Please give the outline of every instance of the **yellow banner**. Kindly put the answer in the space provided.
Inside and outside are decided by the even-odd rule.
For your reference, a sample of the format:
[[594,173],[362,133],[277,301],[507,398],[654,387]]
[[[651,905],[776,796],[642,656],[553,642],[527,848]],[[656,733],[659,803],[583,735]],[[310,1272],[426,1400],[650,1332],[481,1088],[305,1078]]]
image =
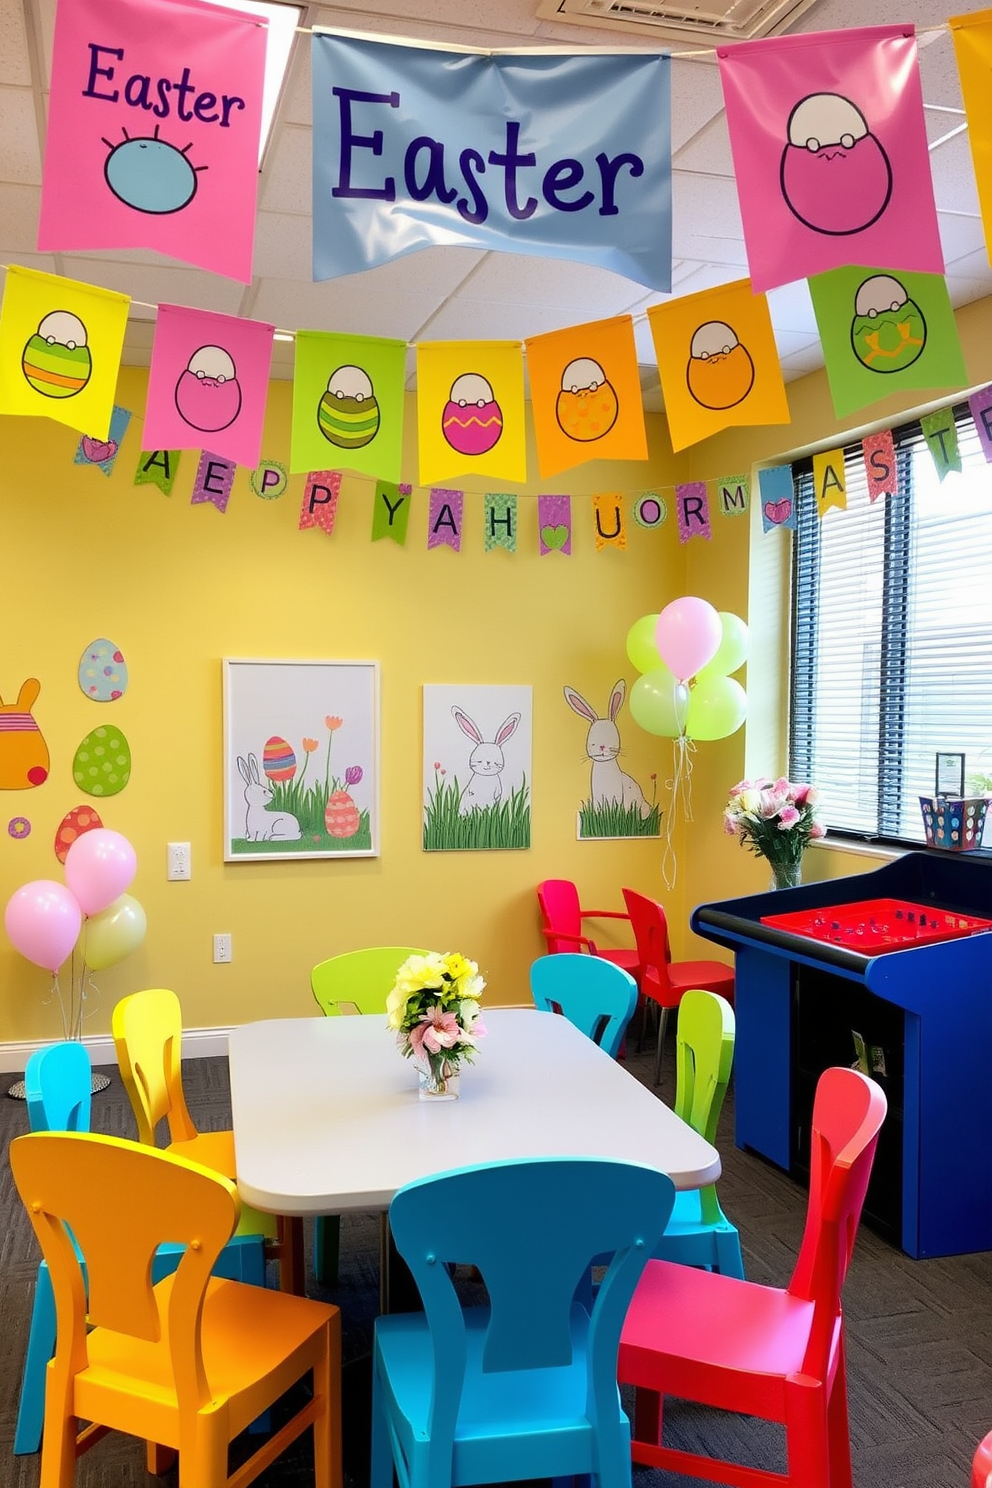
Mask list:
[[100,441],[108,439],[130,300],[128,296],[20,266],[8,267],[0,316],[0,414],[47,416]]
[[766,298],[752,293],[749,280],[743,280],[648,308],[647,312],[656,351],[672,447],[676,452],[730,426],[783,424],[791,420]]
[[952,34],[968,127],[968,136],[977,186],[987,253],[992,261],[992,187],[992,89],[988,86],[992,69],[992,9],[949,18],[947,22]]
[[417,405],[419,448],[419,480],[423,486],[474,473],[522,483],[526,481],[523,354],[521,342],[430,342],[417,345]]
[[549,479],[561,471],[594,459],[648,459],[641,390],[632,318],[626,315],[539,335],[525,342],[532,408],[541,479]]
[[822,452],[813,456],[813,477],[818,517],[822,518],[829,509],[835,507],[845,511],[847,506],[846,475],[843,448]]

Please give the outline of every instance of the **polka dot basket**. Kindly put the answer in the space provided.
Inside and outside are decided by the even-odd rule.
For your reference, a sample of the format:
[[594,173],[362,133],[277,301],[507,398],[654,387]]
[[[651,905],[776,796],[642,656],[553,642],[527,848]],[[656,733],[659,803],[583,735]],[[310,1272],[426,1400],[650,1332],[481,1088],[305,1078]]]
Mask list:
[[927,846],[954,852],[976,851],[981,847],[989,800],[985,797],[960,798],[928,797],[920,796],[920,800]]

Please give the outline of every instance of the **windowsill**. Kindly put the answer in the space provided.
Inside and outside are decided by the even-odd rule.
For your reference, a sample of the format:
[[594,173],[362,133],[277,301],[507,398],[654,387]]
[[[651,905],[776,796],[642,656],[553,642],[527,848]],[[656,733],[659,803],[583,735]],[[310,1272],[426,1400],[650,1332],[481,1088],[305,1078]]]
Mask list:
[[865,843],[843,838],[829,836],[811,841],[809,847],[816,851],[827,850],[859,857],[868,857],[890,861],[899,858],[909,851],[925,850],[925,844],[920,843],[918,848],[900,848],[889,845]]

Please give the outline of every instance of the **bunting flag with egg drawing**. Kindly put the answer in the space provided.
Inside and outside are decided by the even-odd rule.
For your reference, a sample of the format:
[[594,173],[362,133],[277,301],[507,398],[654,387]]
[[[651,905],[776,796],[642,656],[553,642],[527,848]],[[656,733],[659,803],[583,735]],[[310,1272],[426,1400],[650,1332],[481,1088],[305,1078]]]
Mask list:
[[946,283],[942,275],[886,271],[875,268],[849,266],[809,279],[809,288],[823,350],[829,386],[836,415],[840,419],[893,393],[911,389],[961,388],[967,383],[967,375]]
[[761,292],[853,262],[883,263],[914,272],[943,273],[944,266],[934,200],[914,26],[908,24],[776,37],[717,49],[750,276],[754,288]]
[[476,473],[522,483],[526,480],[523,355],[521,342],[426,342],[417,344],[417,402],[420,484],[431,485],[454,476]]
[[305,473],[331,464],[397,484],[401,474],[406,345],[402,340],[304,330],[296,332],[290,470]]
[[40,252],[148,248],[247,283],[251,282],[267,29],[264,18],[189,0],[60,0],[56,18],[38,239]]
[[153,449],[210,449],[214,454],[253,470],[259,464],[271,358],[274,327],[260,322],[163,303],[159,306],[150,367],[143,441]]
[[655,347],[673,451],[678,451],[730,426],[789,424],[790,412],[766,296],[754,294],[746,279],[649,307],[647,314]]
[[541,478],[546,480],[564,470],[594,459],[647,460],[648,453],[632,317],[626,315],[540,335],[525,342],[534,426]]

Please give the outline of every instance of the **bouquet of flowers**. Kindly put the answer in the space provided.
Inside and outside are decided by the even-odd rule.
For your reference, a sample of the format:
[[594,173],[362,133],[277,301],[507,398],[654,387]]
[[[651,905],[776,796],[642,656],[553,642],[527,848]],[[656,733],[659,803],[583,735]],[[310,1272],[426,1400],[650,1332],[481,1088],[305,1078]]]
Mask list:
[[825,837],[826,829],[815,815],[820,793],[813,785],[793,783],[784,777],[771,781],[763,777],[752,781],[744,780],[733,787],[724,814],[724,827],[727,834],[737,836],[741,844],[770,863],[776,887],[791,887],[799,883],[802,857],[809,841]]
[[485,984],[476,963],[457,953],[428,952],[424,955],[411,955],[398,969],[393,987],[387,998],[388,1026],[397,1031],[397,1044],[404,1057],[411,1058],[443,1090],[445,1081],[457,1072],[461,1061],[472,1062],[479,1042],[486,1032],[481,1013],[480,1000]]

